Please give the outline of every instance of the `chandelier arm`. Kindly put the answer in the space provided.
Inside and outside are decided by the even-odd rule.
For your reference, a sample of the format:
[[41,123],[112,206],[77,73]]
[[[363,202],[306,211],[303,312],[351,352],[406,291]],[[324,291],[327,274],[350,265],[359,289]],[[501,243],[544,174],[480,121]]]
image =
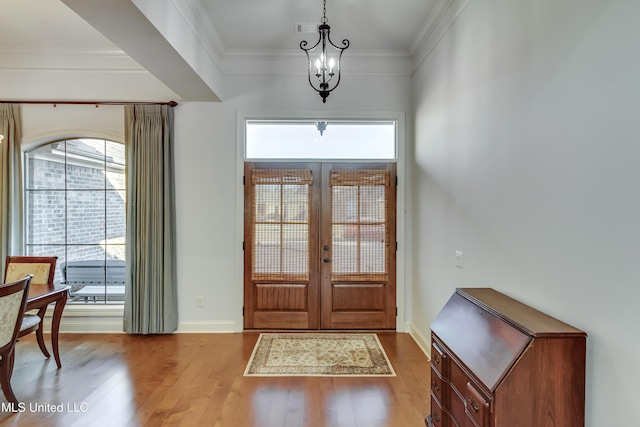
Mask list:
[[342,47],[335,44],[333,42],[329,37],[328,39],[329,43],[335,48],[341,50],[341,51],[347,49],[350,45],[350,43],[348,39],[343,39],[342,42]]
[[308,42],[304,40],[300,42],[300,47],[303,51],[307,52],[307,56],[308,56],[308,52],[313,50],[314,49],[319,45],[321,40],[319,39],[316,43],[316,44],[311,47],[307,48],[306,47],[308,44]]

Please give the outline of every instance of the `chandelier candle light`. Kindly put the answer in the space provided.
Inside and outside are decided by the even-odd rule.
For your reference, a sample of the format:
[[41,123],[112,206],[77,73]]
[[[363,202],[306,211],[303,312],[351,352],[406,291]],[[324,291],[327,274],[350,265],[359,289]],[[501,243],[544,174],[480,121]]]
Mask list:
[[326,99],[329,95],[340,83],[340,63],[343,51],[349,47],[350,42],[346,39],[342,39],[342,47],[335,45],[330,38],[330,27],[326,15],[326,0],[323,0],[323,16],[321,20],[321,25],[318,26],[319,38],[316,44],[307,49],[308,41],[302,41],[299,46],[306,53],[308,61],[308,76],[309,82],[313,89],[322,97],[323,103],[326,103]]

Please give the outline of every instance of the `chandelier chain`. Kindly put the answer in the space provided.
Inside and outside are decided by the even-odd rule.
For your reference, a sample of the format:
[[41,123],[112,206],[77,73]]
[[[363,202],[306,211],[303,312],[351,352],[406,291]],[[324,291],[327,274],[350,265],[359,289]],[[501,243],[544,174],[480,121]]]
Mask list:
[[323,17],[321,21],[324,25],[325,24],[329,21],[328,20],[326,16],[326,0],[323,0]]

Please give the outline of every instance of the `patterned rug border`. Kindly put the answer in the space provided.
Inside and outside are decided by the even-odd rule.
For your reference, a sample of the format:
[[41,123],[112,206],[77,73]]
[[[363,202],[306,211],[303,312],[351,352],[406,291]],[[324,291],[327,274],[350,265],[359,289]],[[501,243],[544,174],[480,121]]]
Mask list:
[[[394,369],[376,333],[302,333],[261,333],[254,347],[250,358],[247,364],[244,372],[244,376],[251,377],[364,377],[397,377]],[[370,355],[374,358],[383,359],[386,366],[386,372],[376,373],[332,373],[302,372],[278,373],[250,372],[255,368],[253,364],[256,357],[260,351],[264,352],[263,339],[272,341],[278,338],[305,339],[318,337],[345,338],[343,339],[361,337],[368,338],[372,338],[375,342],[374,348],[368,348]]]

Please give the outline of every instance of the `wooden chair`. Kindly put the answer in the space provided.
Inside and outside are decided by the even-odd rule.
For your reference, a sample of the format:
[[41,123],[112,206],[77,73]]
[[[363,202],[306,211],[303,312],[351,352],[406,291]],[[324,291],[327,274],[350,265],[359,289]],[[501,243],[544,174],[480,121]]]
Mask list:
[[[4,283],[15,281],[27,275],[32,275],[31,285],[46,285],[50,290],[54,289],[54,280],[57,257],[25,256],[7,256],[6,261]],[[45,357],[49,358],[50,355],[45,345],[43,333],[43,329],[41,328],[47,307],[39,308],[37,315],[26,314],[23,319],[18,337],[19,338],[36,331],[37,341],[40,348]]]
[[0,286],[0,383],[4,394],[7,400],[15,405],[18,401],[12,389],[10,382],[13,369],[15,354],[14,350],[24,315],[31,280],[31,276],[29,275],[17,281]]

